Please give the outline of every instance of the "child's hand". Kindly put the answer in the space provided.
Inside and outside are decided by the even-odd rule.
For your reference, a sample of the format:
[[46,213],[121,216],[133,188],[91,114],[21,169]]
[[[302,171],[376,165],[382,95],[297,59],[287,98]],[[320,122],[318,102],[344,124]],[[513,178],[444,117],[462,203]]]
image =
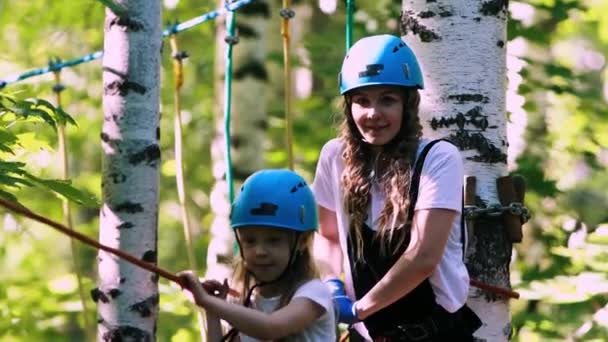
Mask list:
[[199,279],[193,271],[184,271],[177,274],[182,281],[182,285],[185,290],[189,290],[186,296],[197,304],[202,306],[202,302],[205,296],[211,295],[225,300],[230,289],[226,278],[222,284],[216,280],[206,280],[201,283]]
[[177,273],[182,282],[180,284],[186,292],[185,295],[189,298],[195,303],[202,306],[202,302],[204,301],[204,297],[209,295],[204,289],[198,278],[193,271],[185,271]]
[[224,279],[223,284],[216,280],[207,280],[203,281],[202,286],[205,291],[209,294],[222,299],[226,299],[230,288],[229,288],[227,279]]

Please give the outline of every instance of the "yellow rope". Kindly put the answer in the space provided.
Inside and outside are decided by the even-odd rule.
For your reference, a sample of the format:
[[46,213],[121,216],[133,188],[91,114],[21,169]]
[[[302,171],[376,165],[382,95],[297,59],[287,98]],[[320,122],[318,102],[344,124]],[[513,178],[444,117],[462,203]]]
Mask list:
[[[87,296],[85,294],[81,271],[79,265],[76,242],[73,238],[70,238],[70,247],[77,280],[79,296],[83,307],[83,317],[85,333],[89,340],[93,340],[94,327],[92,326],[88,316]],[[65,122],[59,122],[57,126],[58,130],[58,148],[61,160],[62,175],[62,179],[66,180],[69,179],[69,163],[67,149],[67,144],[65,134]],[[54,91],[56,98],[56,104],[58,109],[62,108],[60,92],[64,89],[61,84],[60,70],[53,71],[55,82]],[[73,226],[71,210],[69,201],[65,197],[62,201],[62,206],[65,225],[73,231]]]
[[[184,168],[182,154],[182,138],[183,134],[182,125],[180,91],[183,84],[183,65],[182,60],[188,56],[185,52],[179,52],[176,34],[171,34],[169,39],[173,58],[174,82],[174,99],[175,113],[174,124],[176,172],[176,181],[185,237],[190,268],[197,272],[198,270],[193,244],[189,213],[186,201],[186,192],[183,173]],[[205,327],[205,316],[203,310],[196,310],[197,314],[197,319],[202,340],[206,340]]]
[[182,62],[183,56],[178,52],[176,35],[170,35],[170,43],[172,52],[173,60],[174,78],[175,76],[174,84],[175,88],[174,95],[175,117],[174,122],[175,145],[176,179],[178,195],[180,204],[184,230],[184,234],[187,246],[187,250],[190,266],[194,270],[198,270],[193,247],[191,228],[186,201],[186,190],[184,184],[182,150],[182,122],[181,113],[180,90],[183,84],[183,66]]
[[290,0],[283,0],[283,8],[281,12],[282,19],[281,32],[283,39],[283,51],[284,73],[284,90],[285,94],[284,97],[285,115],[287,138],[287,145],[288,163],[289,169],[294,170],[293,144],[292,116],[290,108],[291,104],[291,82],[290,61],[289,46],[290,42],[289,27],[289,20],[294,16],[294,12],[289,8],[290,4]]

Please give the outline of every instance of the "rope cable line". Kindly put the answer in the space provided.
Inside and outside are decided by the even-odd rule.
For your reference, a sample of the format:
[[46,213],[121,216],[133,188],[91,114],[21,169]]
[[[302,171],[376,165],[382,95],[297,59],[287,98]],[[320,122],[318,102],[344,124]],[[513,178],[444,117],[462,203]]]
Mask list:
[[353,18],[354,4],[355,0],[346,0],[346,18],[345,37],[346,51],[348,52],[352,44]]
[[[41,75],[58,70],[63,68],[70,67],[85,63],[99,59],[103,56],[103,51],[97,51],[79,58],[59,63],[54,63],[53,65],[41,68],[30,70],[20,74],[9,76],[3,79],[0,79],[0,90],[10,84],[18,82],[32,77]],[[167,29],[162,32],[162,37],[166,37],[174,33],[180,32],[189,29],[202,23],[216,18],[229,12],[234,11],[255,1],[256,0],[237,0],[223,7],[173,26]]]
[[176,167],[176,183],[182,219],[184,235],[187,247],[187,251],[190,267],[195,270],[198,270],[196,259],[193,246],[192,231],[189,216],[189,212],[186,200],[187,197],[184,182],[184,173],[183,152],[182,148],[183,144],[183,128],[181,112],[181,104],[180,91],[183,84],[183,65],[182,60],[188,57],[186,52],[178,51],[178,44],[175,32],[169,37],[172,53],[174,77],[174,106],[175,110],[174,123],[174,148]]
[[290,4],[290,0],[283,0],[283,7],[280,12],[282,18],[281,31],[283,46],[283,62],[284,66],[283,70],[284,78],[284,101],[285,113],[286,133],[286,137],[288,161],[288,166],[290,170],[294,170],[293,141],[293,119],[291,111],[291,81],[290,58],[290,51],[289,47],[290,43],[289,20],[295,16],[295,12],[289,8]]
[[[22,205],[0,198],[0,206],[1,206],[13,212],[49,226],[89,246],[112,254],[119,257],[124,260],[143,269],[156,274],[179,285],[183,288],[187,288],[187,284],[177,275],[146,261],[118,249],[104,245],[93,239],[75,230],[69,228],[62,224],[56,222],[33,212]],[[228,289],[228,295],[235,297],[240,297],[240,294],[235,289]],[[206,283],[202,283],[203,287],[207,290],[213,290]]]
[[[82,304],[84,327],[89,338],[92,338],[91,334],[93,330],[92,323],[88,315],[89,310],[88,307],[83,282],[83,278],[78,257],[76,241],[70,237],[70,250],[74,269],[76,276],[79,297]],[[65,124],[62,120],[57,123],[58,143],[58,149],[60,156],[61,179],[65,180],[69,180],[69,160],[65,129]],[[61,92],[65,89],[61,82],[61,68],[53,70],[55,84],[52,89],[55,95],[57,108],[59,111],[62,107]],[[70,203],[68,199],[62,198],[62,204],[63,218],[66,226],[70,229],[74,230]],[[59,59],[51,59],[49,66],[59,62]]]
[[[183,59],[187,58],[188,54],[184,51],[179,51],[177,37],[177,32],[171,34],[169,38],[171,49],[171,55],[173,60],[174,82],[174,106],[175,110],[174,123],[174,146],[176,167],[176,184],[182,219],[183,229],[189,263],[191,269],[197,272],[198,268],[193,244],[192,231],[190,220],[190,216],[187,203],[187,197],[184,179],[183,147],[183,122],[181,114],[181,102],[180,91],[183,85],[184,74],[183,73]],[[197,319],[199,326],[199,331],[203,340],[205,335],[205,319],[203,311],[199,310],[195,310],[197,314]]]
[[[224,131],[226,167],[226,180],[228,187],[228,193],[229,203],[232,203],[234,199],[234,190],[232,166],[231,143],[231,130],[230,126],[231,122],[232,79],[232,65],[233,61],[232,56],[233,45],[238,44],[238,38],[235,33],[235,19],[236,19],[234,10],[230,9],[226,15],[226,29],[227,35],[225,38],[226,47],[225,56],[225,71],[224,94]],[[230,2],[226,0],[226,8],[230,8]]]

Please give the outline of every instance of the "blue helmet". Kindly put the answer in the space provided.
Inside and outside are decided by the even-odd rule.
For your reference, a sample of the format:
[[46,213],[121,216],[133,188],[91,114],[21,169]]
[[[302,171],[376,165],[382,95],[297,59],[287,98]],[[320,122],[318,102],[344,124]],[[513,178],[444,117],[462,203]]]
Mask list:
[[318,226],[317,208],[313,193],[303,178],[295,172],[285,169],[269,169],[258,171],[247,178],[233,204],[231,214],[231,226],[234,230],[244,226],[265,226],[288,229],[302,232],[316,230]]
[[394,85],[398,86],[424,88],[422,73],[414,53],[399,37],[385,34],[366,37],[359,40],[350,48],[345,57],[342,66],[339,79],[340,94],[343,95],[350,90],[365,86],[378,85]]

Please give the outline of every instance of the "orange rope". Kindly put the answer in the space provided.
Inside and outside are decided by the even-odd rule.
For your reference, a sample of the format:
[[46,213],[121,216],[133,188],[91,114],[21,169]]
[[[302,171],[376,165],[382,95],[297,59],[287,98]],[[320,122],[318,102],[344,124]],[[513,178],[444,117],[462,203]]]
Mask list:
[[[69,236],[78,240],[87,245],[113,254],[133,264],[169,280],[179,285],[183,288],[188,287],[178,276],[151,263],[142,260],[125,252],[102,244],[76,231],[70,229],[61,224],[33,212],[21,205],[0,198],[0,205],[14,212],[49,226]],[[229,289],[228,294],[234,297],[240,297],[240,295],[235,289]],[[208,290],[213,290],[203,283],[202,285]]]
[[470,278],[470,285],[495,294],[510,298],[516,299],[520,298],[520,294],[510,289],[500,287],[481,282],[482,281]]
[[281,33],[283,38],[283,51],[284,73],[284,95],[285,117],[287,136],[287,143],[288,165],[290,170],[294,170],[293,141],[293,135],[291,107],[291,80],[290,61],[289,46],[290,42],[289,27],[289,21],[295,14],[290,8],[289,10],[290,0],[283,0],[283,8],[280,13],[282,17]]

